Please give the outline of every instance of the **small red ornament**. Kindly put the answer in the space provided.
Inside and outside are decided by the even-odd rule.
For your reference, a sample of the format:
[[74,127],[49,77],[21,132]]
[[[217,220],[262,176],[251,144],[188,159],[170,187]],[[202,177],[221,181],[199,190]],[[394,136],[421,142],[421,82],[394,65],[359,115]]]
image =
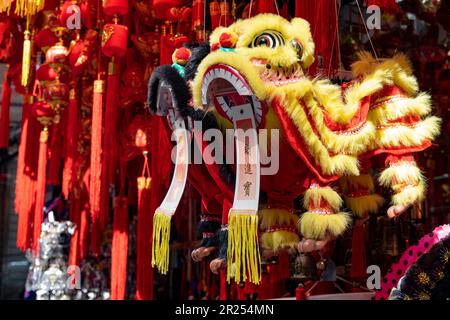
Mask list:
[[219,39],[220,45],[221,47],[226,48],[234,48],[236,45],[238,37],[236,33],[231,31],[229,31],[221,34]]
[[118,24],[106,24],[104,27],[102,37],[102,50],[105,55],[109,57],[121,57],[126,54],[128,35],[128,27]]
[[177,63],[181,65],[185,65],[188,61],[191,55],[191,51],[189,49],[182,47],[176,50],[175,50],[172,56],[172,59],[174,63]]
[[64,46],[61,44],[56,44],[48,49],[46,53],[46,63],[63,63],[66,61],[68,53],[68,49]]

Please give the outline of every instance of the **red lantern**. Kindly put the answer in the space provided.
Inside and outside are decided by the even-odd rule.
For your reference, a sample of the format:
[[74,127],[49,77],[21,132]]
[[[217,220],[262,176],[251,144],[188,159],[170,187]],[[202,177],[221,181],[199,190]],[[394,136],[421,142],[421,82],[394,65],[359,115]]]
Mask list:
[[46,83],[44,89],[44,98],[50,106],[56,110],[60,107],[63,107],[67,105],[69,96],[69,88],[67,84],[63,83],[58,80],[54,80],[56,81],[51,81]]
[[121,57],[126,54],[128,33],[128,28],[125,26],[117,24],[106,24],[104,27],[102,37],[102,50],[105,55],[109,57]]
[[125,15],[128,11],[128,1],[124,0],[104,0],[103,3],[103,9],[106,15],[110,16],[119,15]]
[[51,65],[47,63],[43,63],[36,72],[36,79],[40,81],[55,81],[58,77],[60,81],[64,82],[68,82],[69,78],[69,76],[65,69],[63,69],[58,73]]
[[48,49],[46,53],[46,63],[64,63],[67,57],[68,53],[68,51],[66,47],[61,44],[56,44]]
[[54,45],[58,42],[58,38],[55,34],[50,28],[46,27],[45,27],[38,32],[34,38],[34,41],[38,48],[39,48],[45,52],[48,48]]
[[32,106],[32,113],[35,118],[43,125],[46,126],[50,125],[53,121],[56,114],[55,112],[49,104],[44,101],[36,101]]

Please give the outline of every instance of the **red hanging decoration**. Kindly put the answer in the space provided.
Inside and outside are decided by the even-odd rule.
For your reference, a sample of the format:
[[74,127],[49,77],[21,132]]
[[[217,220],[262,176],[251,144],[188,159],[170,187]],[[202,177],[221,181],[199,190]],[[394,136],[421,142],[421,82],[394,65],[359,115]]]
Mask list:
[[66,149],[66,155],[62,177],[62,193],[64,198],[68,199],[70,190],[74,176],[74,165],[76,153],[77,136],[78,130],[77,126],[78,120],[78,100],[76,96],[75,88],[71,88],[69,92],[69,103],[67,113],[67,123],[65,135]]
[[137,179],[138,193],[138,209],[137,232],[137,264],[136,287],[136,300],[148,300],[153,299],[153,275],[151,263],[151,258],[152,254],[151,247],[152,218],[150,193],[151,181],[147,153],[144,151],[144,166],[142,175]]
[[15,210],[18,215],[18,225],[16,245],[20,250],[24,251],[30,248],[32,236],[32,222],[34,215],[34,209],[33,205],[35,197],[35,189],[36,179],[32,176],[37,170],[37,162],[35,158],[30,162],[26,163],[26,155],[30,153],[35,153],[37,141],[34,135],[38,122],[30,115],[30,111],[33,97],[30,95],[24,95],[23,101],[22,122],[22,128],[18,156],[16,187],[16,194],[24,195],[20,197],[15,197]]
[[100,211],[101,180],[102,162],[101,164],[102,150],[102,132],[103,104],[104,82],[103,80],[95,80],[94,83],[93,97],[92,116],[91,150],[90,161],[90,182],[89,186],[90,194],[90,201],[89,199],[91,214],[91,218],[94,224],[98,220]]
[[60,185],[61,181],[61,175],[62,153],[61,126],[61,123],[55,123],[52,128],[52,136],[49,149],[49,167],[48,171],[47,184],[54,186]]
[[125,297],[128,249],[128,210],[127,197],[119,196],[115,200],[114,215],[112,248],[111,251],[111,300],[123,300]]
[[337,4],[335,0],[320,0],[312,1],[296,0],[295,16],[300,17],[308,21],[311,26],[311,31],[315,45],[315,63],[309,69],[310,75],[315,75],[320,68],[324,76],[328,77],[332,76],[339,68],[340,63],[339,42],[337,8]]
[[276,14],[277,12],[276,6],[275,3],[276,0],[258,0],[256,4],[258,14],[259,13],[271,13]]
[[79,246],[80,231],[81,213],[81,200],[79,196],[72,192],[70,200],[70,220],[76,224],[75,231],[71,238],[68,265],[78,265],[80,260],[79,259],[80,255]]
[[7,76],[7,72],[5,72],[5,78],[3,82],[2,89],[2,96],[0,120],[0,149],[9,147],[9,142],[10,120],[10,111],[11,93],[11,89],[9,80]]
[[35,253],[39,251],[39,240],[41,232],[41,227],[43,219],[44,212],[44,208],[46,185],[46,175],[47,153],[48,129],[47,127],[43,127],[45,128],[41,131],[39,141],[40,141],[38,161],[38,173],[37,182],[36,199],[34,217],[33,245],[33,250]]

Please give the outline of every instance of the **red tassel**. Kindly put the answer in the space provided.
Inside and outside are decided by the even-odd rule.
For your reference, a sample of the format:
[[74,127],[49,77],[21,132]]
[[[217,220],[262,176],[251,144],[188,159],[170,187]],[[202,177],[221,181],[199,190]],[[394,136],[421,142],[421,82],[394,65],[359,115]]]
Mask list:
[[352,240],[352,257],[350,274],[351,278],[355,280],[359,280],[363,279],[367,276],[366,263],[365,240],[365,234],[364,225],[361,220],[357,220],[354,227],[353,231]]
[[0,118],[0,149],[9,147],[9,143],[10,121],[10,111],[11,93],[11,89],[10,84],[6,76],[2,86],[1,120]]
[[52,136],[50,144],[49,153],[49,167],[47,179],[47,184],[54,186],[61,185],[61,175],[62,153],[61,126],[61,123],[55,123],[52,127]]
[[89,223],[88,225],[89,218],[88,201],[86,201],[85,205],[80,215],[79,237],[79,260],[82,261],[86,259],[87,258],[88,246],[88,233]]
[[77,128],[78,118],[78,100],[76,96],[75,88],[71,88],[69,96],[69,101],[67,113],[67,127],[65,136],[66,148],[66,158],[64,163],[64,167],[62,177],[62,193],[65,199],[68,199],[70,190],[72,186],[73,180],[75,174],[74,169],[74,163],[76,155],[77,140],[78,126]]
[[104,84],[104,80],[95,80],[94,83],[93,102],[92,113],[91,148],[90,163],[90,188],[89,186],[90,194],[90,206],[92,222],[95,224],[99,217],[100,207],[101,185],[101,170],[102,165],[101,160],[102,154],[102,116]]
[[167,26],[162,26],[162,34],[160,40],[160,65],[171,64],[172,64],[172,55],[175,49],[174,45],[171,39],[171,35],[167,33]]
[[26,152],[33,148],[26,148],[31,144],[27,143],[32,140],[35,142],[36,138],[30,139],[28,133],[29,129],[33,124],[30,120],[29,114],[31,105],[29,101],[32,96],[24,95],[23,99],[22,118],[22,125],[20,141],[18,153],[18,157],[15,196],[15,210],[18,215],[18,226],[16,244],[20,250],[24,251],[30,247],[30,241],[32,233],[31,229],[34,211],[30,206],[35,193],[34,184],[30,184],[31,177],[25,174],[25,160]]
[[128,213],[127,198],[119,196],[115,200],[112,247],[111,252],[111,300],[123,300],[125,297],[127,268],[128,246]]
[[38,163],[37,181],[36,198],[34,217],[33,247],[33,250],[36,254],[39,250],[39,240],[41,232],[41,227],[43,219],[44,211],[45,198],[46,188],[46,175],[47,153],[48,131],[46,126],[41,132],[39,142],[40,140]]
[[[151,203],[151,195],[150,190],[151,178],[143,176],[142,176],[137,179],[138,191],[138,204],[137,237],[137,264],[136,287],[136,300],[149,300],[153,299],[153,274],[151,264],[151,258],[152,254],[151,247],[152,220]],[[148,160],[145,154],[144,170],[148,168]]]
[[81,199],[75,195],[75,192],[71,194],[70,205],[69,209],[70,211],[70,220],[77,225],[74,233],[72,236],[70,246],[69,258],[68,265],[78,265],[79,263],[80,252],[79,251],[80,224],[81,218]]
[[117,163],[116,159],[117,153],[117,145],[116,140],[118,116],[118,96],[120,80],[119,75],[120,74],[119,65],[112,57],[108,67],[108,73],[106,94],[105,113],[105,129],[104,134],[105,138],[104,145],[104,156],[107,167],[108,183],[112,183],[117,167]]

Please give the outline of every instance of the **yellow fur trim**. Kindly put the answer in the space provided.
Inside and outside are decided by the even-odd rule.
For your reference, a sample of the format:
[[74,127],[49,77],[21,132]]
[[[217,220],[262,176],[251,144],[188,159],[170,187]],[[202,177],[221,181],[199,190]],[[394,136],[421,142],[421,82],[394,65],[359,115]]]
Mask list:
[[400,124],[394,124],[390,127],[383,128],[376,131],[376,138],[374,141],[375,145],[371,148],[381,147],[380,148],[398,147],[405,146],[403,147],[419,146],[428,140],[432,140],[439,135],[440,131],[441,119],[435,116],[431,116],[411,126],[408,126]]
[[261,209],[258,213],[260,224],[260,229],[264,231],[269,228],[275,226],[284,226],[295,225],[298,218],[292,213],[284,209],[270,208],[264,208],[266,209]]
[[343,176],[339,181],[342,190],[346,193],[350,190],[356,190],[362,188],[366,189],[370,192],[374,190],[374,184],[373,177],[369,174],[362,174],[358,176]]
[[169,242],[170,238],[171,216],[164,213],[158,210],[157,209],[153,217],[153,233],[152,240],[153,238],[152,249],[152,267],[157,267],[158,271],[162,274],[166,274],[168,270],[169,262]]
[[389,122],[408,115],[415,115],[424,116],[430,113],[431,109],[431,98],[428,94],[424,93],[420,93],[417,97],[413,98],[396,98],[392,100],[379,104],[381,105],[370,110],[368,115],[368,119],[373,122],[377,125],[383,124],[387,124]]
[[234,278],[237,283],[248,281],[255,284],[259,284],[261,279],[260,265],[261,261],[258,242],[258,218],[257,214],[249,214],[234,212],[230,211],[228,222],[227,276],[227,281],[230,282],[232,275],[233,263],[235,267]]
[[226,31],[228,29],[225,27],[220,26],[213,30],[213,31],[210,36],[209,40],[211,45],[214,44],[219,43],[219,39],[222,33]]
[[363,76],[374,72],[377,70],[382,70],[385,74],[384,84],[389,85],[396,84],[410,95],[418,92],[418,86],[417,79],[414,77],[409,59],[403,54],[398,54],[390,59],[381,59],[377,62],[369,52],[361,52],[359,55],[359,61],[352,64],[352,72],[355,77]]
[[361,217],[366,217],[368,213],[376,213],[384,202],[384,198],[377,194],[371,194],[366,196],[356,197],[345,197],[345,204],[356,216]]
[[299,241],[299,236],[294,232],[283,230],[271,232],[265,232],[261,234],[260,240],[261,248],[274,251],[277,251],[282,249],[294,247]]
[[420,181],[424,179],[422,174],[420,170],[414,162],[399,161],[401,162],[391,164],[389,167],[382,171],[378,179],[380,185],[386,187],[390,187],[394,184],[402,183],[409,184],[415,184]]
[[290,97],[284,101],[283,106],[285,110],[295,124],[304,140],[310,152],[315,160],[316,164],[320,165],[323,172],[328,175],[339,174],[349,174],[358,175],[359,173],[357,157],[351,155],[339,154],[334,156],[330,156],[329,152],[314,132],[306,114],[303,109],[298,104],[297,98],[293,97]]
[[326,215],[318,214],[309,212],[305,212],[301,217],[299,221],[300,225],[300,230],[303,236],[309,239],[321,240],[326,239],[330,237],[336,237],[342,234],[348,227],[350,225],[351,219],[348,213],[342,212],[334,214]]
[[410,185],[406,187],[400,192],[392,196],[392,204],[395,205],[408,205],[413,204],[417,202],[422,201],[425,199],[426,191],[425,182],[421,181],[416,185]]
[[342,204],[342,199],[337,192],[330,187],[319,187],[315,188],[314,187],[307,189],[304,195],[304,206],[307,210],[311,210],[310,203],[313,202],[314,209],[320,207],[320,202],[325,201],[329,205],[331,209],[335,210],[339,210]]
[[336,132],[329,129],[326,125],[324,119],[323,109],[318,105],[316,100],[310,95],[306,95],[303,100],[311,115],[314,120],[315,125],[320,135],[320,137],[327,149],[335,153],[339,153],[356,155],[365,151],[370,142],[375,136],[375,126],[370,122],[364,123],[360,129],[354,132],[343,131],[341,132]]

